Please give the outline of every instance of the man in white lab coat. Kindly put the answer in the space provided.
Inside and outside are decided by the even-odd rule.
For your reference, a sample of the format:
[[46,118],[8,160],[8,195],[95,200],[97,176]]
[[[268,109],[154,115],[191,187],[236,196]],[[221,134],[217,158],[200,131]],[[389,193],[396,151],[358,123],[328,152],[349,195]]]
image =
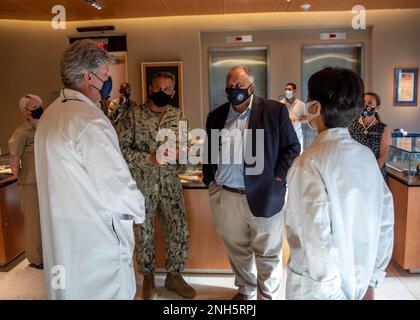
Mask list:
[[58,98],[47,108],[38,124],[35,139],[35,158],[40,206],[42,237],[46,286],[49,299],[133,299],[136,291],[136,285],[132,259],[134,246],[133,223],[141,223],[144,219],[144,199],[131,175],[119,148],[117,136],[111,123],[99,108],[101,98],[108,96],[111,88],[108,70],[110,59],[106,52],[90,40],[81,40],[74,43],[65,51],[60,64],[62,81],[65,87]]
[[308,82],[309,100],[306,106],[309,126],[317,128],[319,134],[313,143],[301,156],[296,159],[288,174],[289,189],[286,216],[286,227],[287,237],[290,247],[290,259],[288,265],[286,292],[286,299],[364,299],[373,298],[373,290],[385,276],[385,270],[391,258],[393,243],[393,203],[392,196],[382,177],[374,155],[369,149],[352,139],[347,129],[349,123],[360,116],[363,108],[363,82],[353,71],[337,68],[327,68],[314,74]]

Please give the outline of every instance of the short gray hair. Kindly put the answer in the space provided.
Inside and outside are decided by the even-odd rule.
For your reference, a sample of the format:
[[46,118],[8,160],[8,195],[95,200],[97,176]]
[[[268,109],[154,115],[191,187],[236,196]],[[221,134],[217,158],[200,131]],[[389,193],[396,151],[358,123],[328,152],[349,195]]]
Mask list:
[[104,65],[111,64],[111,59],[107,52],[102,49],[94,42],[88,39],[84,39],[82,40],[77,40],[68,47],[62,56],[60,64],[61,80],[65,87],[73,88],[72,87],[78,88],[85,72],[90,72],[95,73],[100,66]]
[[151,84],[155,83],[156,80],[160,78],[165,78],[170,79],[174,82],[173,83],[175,87],[175,79],[176,79],[174,74],[170,72],[162,71],[161,72],[157,72],[157,73],[153,75]]
[[245,72],[246,76],[247,75],[250,82],[252,85],[254,82],[254,77],[251,72],[251,69],[249,67],[241,65],[237,65],[237,66],[232,67],[229,71],[226,78],[226,82],[228,80],[231,73],[232,72],[238,69],[239,69]]

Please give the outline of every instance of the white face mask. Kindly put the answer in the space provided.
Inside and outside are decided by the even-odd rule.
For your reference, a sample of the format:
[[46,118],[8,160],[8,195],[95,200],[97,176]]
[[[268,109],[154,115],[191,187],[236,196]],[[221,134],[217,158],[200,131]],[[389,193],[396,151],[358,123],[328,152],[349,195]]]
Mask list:
[[318,106],[316,113],[310,113],[309,108],[313,109],[313,106],[317,103],[316,99],[315,101],[310,101],[306,103],[305,108],[307,119],[307,123],[309,127],[313,130],[317,130],[317,127],[312,124],[311,125],[311,121],[319,116],[320,116],[320,109]]
[[293,98],[293,91],[287,90],[285,90],[285,96],[288,100],[289,99]]

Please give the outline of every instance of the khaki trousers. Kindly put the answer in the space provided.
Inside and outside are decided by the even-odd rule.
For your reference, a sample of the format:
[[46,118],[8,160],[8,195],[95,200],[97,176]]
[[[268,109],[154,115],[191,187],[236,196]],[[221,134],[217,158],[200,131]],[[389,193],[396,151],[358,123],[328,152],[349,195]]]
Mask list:
[[[281,212],[269,218],[255,217],[251,212],[245,195],[228,191],[217,185],[213,182],[209,188],[210,200],[218,234],[227,252],[232,269],[235,275],[235,285],[239,287],[237,292],[254,297],[256,292],[258,300],[270,300],[278,298],[282,275],[282,257],[281,252],[283,237],[284,220]],[[255,266],[257,275],[255,275]]]
[[38,196],[36,183],[29,184],[19,184],[19,192],[21,209],[24,216],[25,249],[27,258],[30,263],[39,264],[43,263],[41,233],[40,220]]

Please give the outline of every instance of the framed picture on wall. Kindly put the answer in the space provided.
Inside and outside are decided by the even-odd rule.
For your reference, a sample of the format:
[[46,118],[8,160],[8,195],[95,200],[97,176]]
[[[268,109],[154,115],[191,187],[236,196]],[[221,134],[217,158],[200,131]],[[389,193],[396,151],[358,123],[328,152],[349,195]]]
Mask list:
[[417,106],[418,88],[418,68],[394,68],[394,106]]
[[142,84],[142,100],[144,104],[150,97],[150,91],[149,89],[154,75],[159,72],[167,72],[172,73],[175,77],[175,94],[172,100],[171,105],[178,108],[182,110],[183,106],[183,94],[182,61],[171,61],[169,62],[145,62],[141,64]]

